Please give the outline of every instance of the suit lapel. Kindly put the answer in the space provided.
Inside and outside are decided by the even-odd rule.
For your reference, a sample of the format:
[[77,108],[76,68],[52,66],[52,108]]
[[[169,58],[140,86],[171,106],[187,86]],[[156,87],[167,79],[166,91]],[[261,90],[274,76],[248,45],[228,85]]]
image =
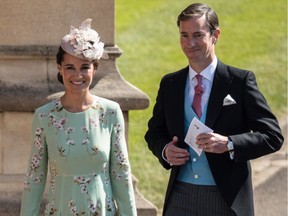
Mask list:
[[[219,59],[218,62],[215,73],[211,91],[207,107],[206,122],[205,122],[207,126],[212,128],[221,110],[223,105],[223,101],[229,92],[230,86],[232,82],[233,77],[229,73],[226,65],[222,63]],[[174,77],[170,77],[170,89],[169,94],[172,100],[167,106],[173,106],[174,113],[173,118],[176,120],[173,122],[178,122],[178,127],[174,128],[176,133],[179,134],[179,139],[184,141],[184,99],[186,82],[188,74],[188,67],[187,67],[177,72]]]
[[220,61],[218,59],[218,62],[215,73],[211,91],[208,104],[206,118],[206,125],[209,127],[213,128],[213,126],[222,108],[223,104],[223,100],[227,95],[229,93],[229,89],[232,81],[232,78],[228,72],[227,66]]
[[173,126],[175,134],[179,134],[178,135],[179,140],[184,140],[184,102],[185,90],[188,73],[188,67],[185,68],[179,71],[174,76],[170,78],[170,89],[169,96],[171,100],[169,104],[170,108],[173,109],[173,116],[172,116],[174,120],[173,122],[178,123]]

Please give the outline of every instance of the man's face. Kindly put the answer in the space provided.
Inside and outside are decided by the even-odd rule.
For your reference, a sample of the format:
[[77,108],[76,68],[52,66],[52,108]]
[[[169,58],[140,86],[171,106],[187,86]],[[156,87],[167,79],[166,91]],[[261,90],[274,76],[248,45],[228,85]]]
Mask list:
[[204,67],[203,69],[209,65],[213,61],[214,53],[214,45],[220,33],[220,30],[215,30],[212,36],[206,24],[205,16],[200,17],[196,17],[189,19],[185,21],[181,21],[179,26],[180,40],[181,47],[184,53],[187,57],[191,66],[197,66],[201,68]]

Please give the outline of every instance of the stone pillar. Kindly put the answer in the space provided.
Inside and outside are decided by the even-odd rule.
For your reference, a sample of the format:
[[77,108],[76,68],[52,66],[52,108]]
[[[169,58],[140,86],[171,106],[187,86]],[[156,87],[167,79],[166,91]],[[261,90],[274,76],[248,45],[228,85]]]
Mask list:
[[[0,13],[0,131],[0,215],[18,215],[23,181],[30,149],[30,134],[33,112],[36,108],[48,102],[50,98],[59,97],[63,92],[63,86],[57,82],[55,56],[59,46],[61,38],[70,31],[70,25],[77,27],[87,18],[92,18],[92,27],[96,29],[105,45],[105,49],[109,55],[109,60],[101,60],[100,65],[93,82],[91,91],[95,94],[118,102],[123,110],[126,126],[126,138],[128,138],[129,110],[144,109],[149,106],[149,100],[146,94],[124,80],[117,69],[116,60],[122,52],[114,43],[115,32],[114,27],[114,0],[60,0],[41,1],[35,0],[15,0],[1,2]],[[156,215],[156,208],[141,196],[135,185],[138,215]]]

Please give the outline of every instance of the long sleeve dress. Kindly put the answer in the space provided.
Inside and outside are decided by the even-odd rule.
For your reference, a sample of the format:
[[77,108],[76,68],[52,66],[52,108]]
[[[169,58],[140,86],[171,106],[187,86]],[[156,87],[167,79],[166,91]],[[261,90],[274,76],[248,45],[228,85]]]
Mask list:
[[26,180],[24,184],[24,190],[22,195],[21,216],[38,216],[41,201],[44,191],[49,170],[48,202],[45,211],[45,215],[66,216],[73,215],[90,216],[112,216],[117,215],[126,216],[133,216],[137,214],[136,209],[129,161],[124,132],[124,119],[120,108],[118,104],[106,99],[94,96],[94,103],[90,108],[82,112],[76,113],[69,112],[63,108],[59,99],[52,101],[36,110],[34,116],[33,122],[31,151]]

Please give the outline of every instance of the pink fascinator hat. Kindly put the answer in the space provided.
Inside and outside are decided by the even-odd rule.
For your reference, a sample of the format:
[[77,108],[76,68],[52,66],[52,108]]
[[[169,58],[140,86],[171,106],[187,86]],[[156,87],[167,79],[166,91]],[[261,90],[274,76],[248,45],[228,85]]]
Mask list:
[[100,41],[100,39],[99,35],[95,30],[91,29],[91,23],[92,19],[86,19],[80,26],[78,29],[73,27],[72,25],[70,28],[70,33],[66,35],[62,38],[61,43],[60,45],[65,52],[78,58],[79,58],[91,61],[94,60],[107,59],[109,58],[107,53],[105,52],[104,47],[104,43]]

